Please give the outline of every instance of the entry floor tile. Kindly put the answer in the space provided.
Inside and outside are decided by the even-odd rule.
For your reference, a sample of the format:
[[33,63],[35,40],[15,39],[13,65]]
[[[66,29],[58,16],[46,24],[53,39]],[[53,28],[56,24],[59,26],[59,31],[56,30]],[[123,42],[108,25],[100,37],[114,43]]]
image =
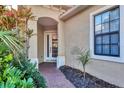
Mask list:
[[51,63],[46,62],[39,64],[39,69],[43,75],[46,80],[48,88],[74,88],[74,86],[70,81],[66,79],[64,75],[60,70],[56,68],[56,64],[55,63]]

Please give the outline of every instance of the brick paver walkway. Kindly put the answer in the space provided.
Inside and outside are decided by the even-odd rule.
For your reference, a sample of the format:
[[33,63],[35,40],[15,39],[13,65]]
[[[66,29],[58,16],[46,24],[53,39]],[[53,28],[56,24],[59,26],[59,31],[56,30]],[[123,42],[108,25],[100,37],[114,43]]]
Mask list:
[[39,65],[39,69],[45,78],[46,79],[48,88],[74,88],[74,86],[71,82],[66,79],[64,75],[60,70],[56,68],[56,64],[54,63],[44,63],[46,62],[42,63]]

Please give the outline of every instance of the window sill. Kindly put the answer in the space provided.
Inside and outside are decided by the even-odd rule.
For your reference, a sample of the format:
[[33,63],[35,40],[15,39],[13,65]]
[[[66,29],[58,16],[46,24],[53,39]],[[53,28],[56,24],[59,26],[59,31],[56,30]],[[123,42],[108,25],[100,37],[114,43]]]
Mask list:
[[91,58],[105,61],[110,61],[120,63],[124,63],[124,61],[123,57],[118,57],[108,56],[100,55],[96,55],[93,54],[92,53]]

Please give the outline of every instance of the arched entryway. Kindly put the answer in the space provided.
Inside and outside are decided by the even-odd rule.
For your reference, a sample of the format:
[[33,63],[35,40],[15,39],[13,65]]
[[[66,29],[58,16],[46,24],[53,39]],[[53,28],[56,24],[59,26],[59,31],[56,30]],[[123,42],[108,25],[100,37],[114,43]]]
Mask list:
[[38,37],[37,35],[38,45],[38,57],[39,63],[42,62],[57,62],[58,52],[58,23],[55,19],[48,17],[42,17],[38,18],[37,24],[38,32],[37,30],[38,35],[37,33]]

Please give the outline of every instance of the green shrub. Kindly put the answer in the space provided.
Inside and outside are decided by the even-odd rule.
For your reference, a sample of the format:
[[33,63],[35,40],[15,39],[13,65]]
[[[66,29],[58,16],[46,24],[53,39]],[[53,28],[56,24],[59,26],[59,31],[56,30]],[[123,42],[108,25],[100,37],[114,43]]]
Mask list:
[[25,77],[27,78],[32,77],[34,81],[36,87],[41,88],[39,87],[45,88],[46,86],[46,82],[44,78],[38,70],[37,68],[36,70],[36,64],[34,64],[30,62],[27,63],[26,62],[24,66],[23,64],[24,68],[23,66],[23,70],[25,73]]
[[0,43],[0,55],[8,51],[9,50],[5,43],[1,42]]
[[13,57],[13,53],[10,52],[9,49],[8,50],[6,46],[4,43],[0,45],[1,50],[0,51],[0,87],[3,88],[24,88],[39,87],[37,88],[42,87],[42,88],[46,87],[46,83],[45,80],[36,67],[36,64],[31,63],[30,60],[27,59],[25,55],[20,55],[19,57],[20,63],[23,65],[20,65],[17,61],[17,59]]
[[44,78],[41,74],[36,68],[36,65],[30,62],[26,63],[26,62],[22,65],[25,66],[20,68],[25,74],[26,79],[27,78],[32,77],[34,81],[36,87],[41,88],[39,87],[45,88],[46,86],[46,82]]
[[24,74],[26,73],[24,73],[19,69],[17,67],[13,67],[12,64],[13,56],[12,54],[8,52],[8,53],[6,52],[5,54],[4,52],[0,54],[1,55],[0,58],[0,88],[30,88],[34,87],[34,83],[32,78],[31,77],[27,78],[24,77]]
[[20,66],[18,63],[14,64],[14,65],[20,69],[24,74],[24,76],[26,79],[31,77],[34,81],[35,87],[39,88],[42,87],[40,88],[45,88],[46,86],[46,82],[44,78],[41,73],[40,73],[36,67],[36,64],[31,63],[29,59],[28,61],[28,57],[27,59],[24,55],[20,55],[21,62],[23,66]]
[[23,76],[22,71],[15,67],[7,67],[3,72],[3,73],[0,79],[0,88],[30,88],[34,87],[33,83],[33,79],[32,78],[28,78],[27,81]]
[[48,87],[46,85],[46,81],[45,80],[39,71],[36,71],[32,73],[31,76],[32,77],[37,88],[41,88],[40,87],[44,88]]
[[[22,43],[16,36],[15,37],[16,33],[15,31],[0,31],[0,45],[2,42],[2,44],[8,48],[9,49],[7,49],[4,51],[8,51],[8,50],[12,52],[14,55],[13,55],[17,60],[18,58],[17,63],[18,61],[21,66],[21,64],[18,57],[20,55],[18,54],[23,54],[23,48],[24,48]],[[3,48],[3,45],[1,49],[4,50],[4,46]]]
[[7,54],[3,56],[2,55],[1,53],[0,60],[0,74],[2,74],[2,73],[7,67],[11,65],[12,64],[10,64],[13,59],[13,55],[9,53],[5,53]]

